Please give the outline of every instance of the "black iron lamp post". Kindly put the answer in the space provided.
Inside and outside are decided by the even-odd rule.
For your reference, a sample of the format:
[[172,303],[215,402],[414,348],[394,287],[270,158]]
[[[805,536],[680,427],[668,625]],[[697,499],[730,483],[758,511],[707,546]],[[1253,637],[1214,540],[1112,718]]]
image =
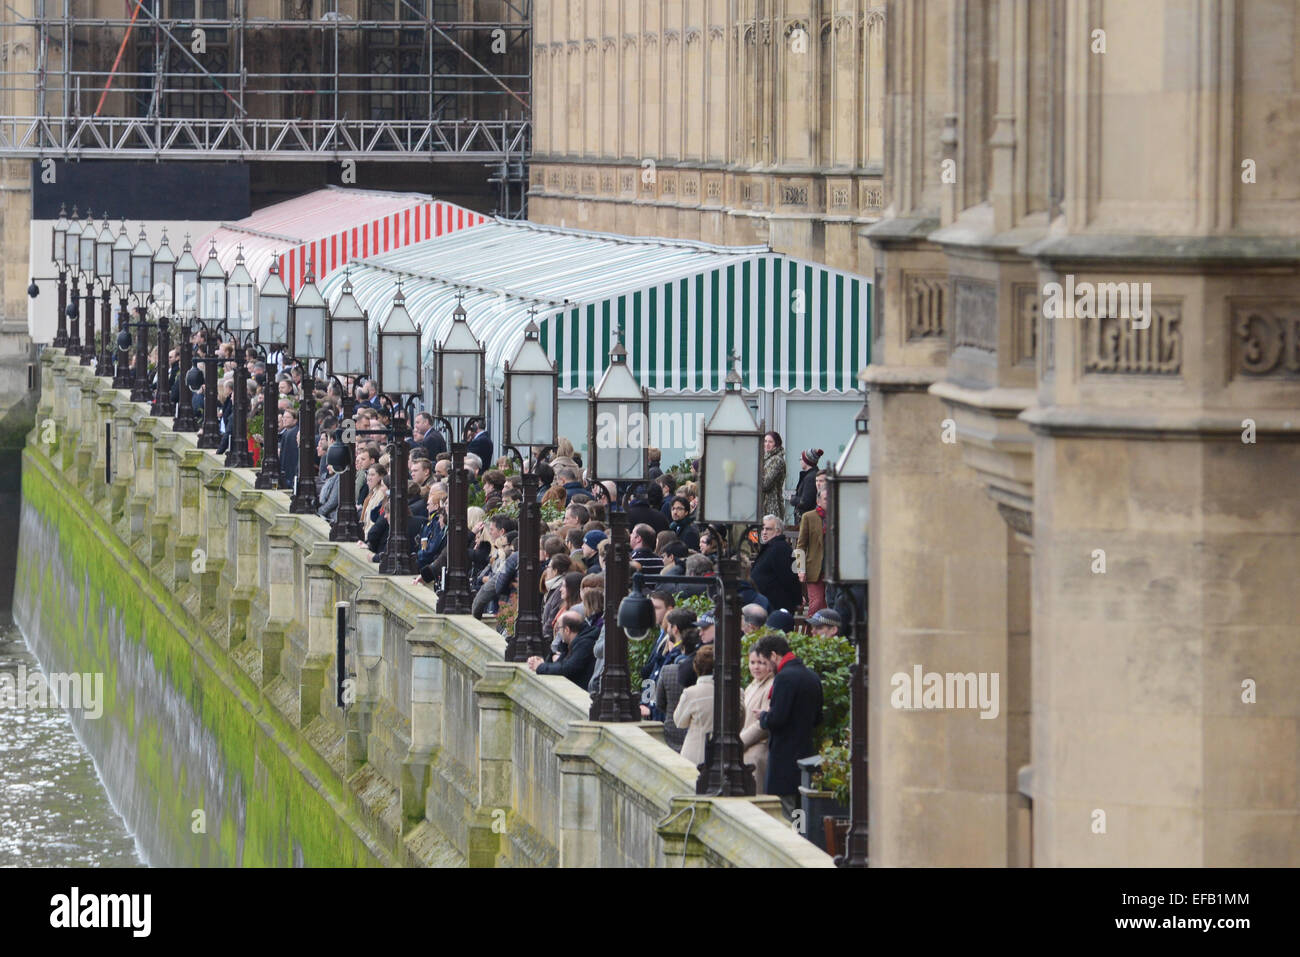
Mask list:
[[153,288],[153,251],[146,238],[145,230],[142,224],[137,242],[131,253],[131,290],[136,302],[137,322],[132,324],[138,331],[138,338],[136,342],[135,365],[131,397],[132,401],[144,402],[152,400],[148,380],[148,332],[151,325],[147,313]]
[[162,417],[172,417],[175,411],[171,400],[170,323],[173,310],[176,256],[169,247],[168,238],[164,227],[159,248],[153,257],[153,278],[154,300],[157,311],[158,337],[157,342],[156,387],[150,414]]
[[[278,256],[273,258],[268,275],[261,288],[257,299],[258,341],[269,360],[272,351],[282,351],[288,342],[290,307],[288,292],[279,275]],[[268,363],[266,392],[263,405],[263,445],[261,465],[255,484],[257,489],[279,489],[282,485],[281,463],[279,457],[279,400],[278,389]]]
[[869,602],[870,556],[869,552],[871,507],[868,404],[866,400],[855,420],[855,433],[835,466],[827,472],[828,515],[826,552],[830,566],[829,581],[837,585],[849,596],[852,615],[850,638],[856,647],[856,662],[850,667],[850,824],[845,855],[835,858],[835,864],[844,867],[868,867],[868,678]]
[[133,247],[128,235],[124,218],[112,248],[111,260],[112,266],[112,283],[118,297],[118,345],[113,383],[114,388],[127,389],[132,387],[132,376],[130,364],[129,344],[123,348],[121,333],[126,332],[128,344],[130,340],[128,329],[130,321],[128,306],[128,297],[131,291],[131,255]]
[[413,575],[418,570],[407,532],[409,509],[407,494],[407,436],[409,432],[408,406],[421,391],[420,333],[405,306],[405,298],[399,283],[391,311],[378,332],[378,386],[380,393],[394,399],[391,422],[392,442],[390,473],[392,480],[389,514],[389,533],[385,550],[378,567],[382,574]]
[[505,367],[505,446],[519,461],[522,484],[522,497],[519,514],[518,543],[520,554],[517,579],[518,611],[514,636],[507,643],[507,660],[522,662],[535,655],[544,657],[547,651],[542,633],[540,594],[536,585],[539,579],[540,507],[536,499],[540,482],[534,471],[537,462],[531,455],[525,469],[525,450],[541,449],[540,455],[557,444],[558,398],[558,372],[540,344],[538,325],[531,317],[525,329],[525,337],[514,357]]
[[52,234],[52,258],[58,273],[58,302],[57,329],[53,344],[54,348],[65,348],[68,341],[65,312],[67,304],[67,273],[66,238],[70,224],[66,214],[66,208],[61,206],[59,219],[55,224]]
[[192,253],[191,245],[187,233],[181,254],[173,269],[174,285],[173,296],[176,312],[180,320],[181,336],[178,375],[181,381],[178,391],[177,409],[173,423],[173,431],[192,433],[198,430],[193,407],[191,381],[195,372],[201,381],[203,375],[191,367],[194,361],[192,337],[192,324],[197,308],[197,287],[198,265]]
[[[343,393],[342,411],[345,422],[352,422],[355,414],[354,390],[344,385],[343,379],[354,380],[369,373],[368,326],[368,313],[361,308],[354,295],[349,275],[345,279],[339,300],[328,315],[328,364],[332,381],[337,381]],[[330,541],[356,542],[363,537],[363,527],[359,519],[355,491],[355,440],[347,442],[347,430],[345,426],[343,440],[348,455],[340,474],[339,507],[330,534]],[[351,432],[355,436],[354,423]]]
[[65,235],[65,262],[72,281],[71,292],[67,305],[71,307],[64,310],[70,321],[68,325],[67,338],[64,348],[66,356],[79,357],[81,346],[78,317],[79,280],[82,267],[80,261],[80,241],[83,227],[75,205],[74,210]]
[[87,218],[79,238],[79,268],[85,279],[85,290],[83,331],[79,364],[85,366],[93,365],[96,352],[95,319],[96,251],[96,235],[92,214],[88,208]]
[[453,314],[452,327],[435,353],[435,418],[445,429],[452,456],[449,481],[446,585],[441,596],[440,610],[447,614],[467,614],[471,611],[473,595],[470,588],[468,563],[469,533],[467,522],[469,476],[464,465],[466,450],[462,429],[468,419],[483,417],[485,410],[485,349],[470,329],[461,294]]
[[[628,591],[630,551],[628,518],[622,504],[627,490],[645,481],[648,469],[648,448],[649,396],[628,367],[621,326],[618,341],[611,352],[610,364],[596,387],[588,393],[590,481],[614,480],[619,500],[610,503],[610,532],[605,569],[605,607],[612,612]],[[607,612],[605,619],[605,660],[599,688],[592,702],[590,718],[601,722],[640,721],[640,697],[632,693],[629,673],[627,636],[614,615]]]
[[115,239],[109,219],[106,214],[95,244],[95,273],[101,289],[100,339],[97,351],[95,374],[101,377],[113,376],[113,345],[115,337],[111,328],[113,275],[112,256]]
[[[743,397],[740,374],[733,368],[726,379],[726,390],[704,429],[699,508],[702,523],[748,527],[761,520],[761,494],[762,432]],[[697,781],[696,793],[726,796],[752,795],[756,792],[752,768],[743,762],[744,747],[740,740],[740,714],[736,704],[740,697],[740,603],[738,585],[741,573],[737,551],[732,549],[720,559],[719,572],[723,585],[717,617],[714,700],[714,729],[706,744],[706,758]],[[733,353],[730,362],[739,362]]]
[[190,376],[191,388],[196,381],[204,389],[204,414],[197,445],[201,449],[217,449],[220,445],[220,431],[217,415],[217,384],[220,374],[219,331],[224,322],[225,302],[225,273],[218,262],[214,241],[207,259],[198,274],[196,291],[197,295],[198,324],[204,338],[205,354],[197,360],[205,366],[198,378]]
[[299,458],[295,491],[291,501],[290,512],[296,514],[313,514],[319,509],[315,430],[315,399],[314,395],[316,368],[325,359],[327,306],[314,281],[314,266],[309,263],[305,280],[294,303],[290,333],[289,351],[304,365],[303,394],[299,418]]
[[237,253],[236,265],[226,280],[226,328],[235,341],[235,368],[233,384],[232,421],[228,426],[230,441],[224,465],[233,468],[252,468],[252,454],[248,447],[247,422],[249,407],[248,388],[247,348],[252,342],[257,330],[257,318],[255,304],[256,287],[244,264],[241,246]]

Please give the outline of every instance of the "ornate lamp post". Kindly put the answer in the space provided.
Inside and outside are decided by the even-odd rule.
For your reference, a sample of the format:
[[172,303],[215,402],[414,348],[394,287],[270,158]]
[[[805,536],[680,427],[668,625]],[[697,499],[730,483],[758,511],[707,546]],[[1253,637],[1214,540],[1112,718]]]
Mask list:
[[393,434],[390,472],[392,479],[389,531],[385,552],[380,561],[381,574],[411,575],[418,571],[407,533],[409,510],[407,495],[407,443],[408,425],[403,403],[411,402],[420,392],[420,334],[404,305],[404,297],[399,284],[389,316],[381,326],[378,335],[378,387],[381,393],[394,399],[391,427]]
[[546,656],[546,649],[541,629],[540,594],[534,583],[538,581],[540,508],[537,502],[539,480],[534,471],[535,463],[531,456],[526,470],[523,450],[542,448],[541,454],[557,444],[558,398],[558,372],[539,342],[539,328],[531,317],[525,329],[525,337],[514,357],[505,367],[505,446],[519,460],[522,479],[522,497],[519,520],[518,612],[514,637],[508,643],[506,659],[525,663],[532,655]]
[[191,433],[198,430],[193,408],[191,387],[192,371],[202,380],[202,374],[192,367],[193,363],[192,324],[197,308],[197,288],[198,265],[192,253],[188,234],[183,245],[182,253],[174,268],[174,301],[176,310],[181,322],[181,340],[179,346],[180,357],[178,374],[181,378],[181,386],[178,390],[178,401],[173,426],[174,431]]
[[[205,354],[198,361],[204,364],[204,370],[197,379],[204,391],[204,415],[197,445],[202,449],[217,449],[220,445],[220,432],[217,416],[217,383],[219,375],[218,332],[225,319],[225,273],[218,262],[214,241],[207,259],[198,274],[197,289],[198,322],[204,338]],[[191,388],[195,387],[191,376]]]
[[173,311],[176,257],[170,248],[164,227],[159,249],[154,253],[153,266],[154,300],[158,308],[157,370],[155,395],[151,411],[153,415],[167,417],[175,415],[171,398],[170,341],[170,322]]
[[468,614],[473,604],[468,578],[469,531],[467,524],[468,492],[469,478],[464,466],[466,447],[462,431],[465,420],[484,416],[485,350],[470,330],[462,300],[458,297],[451,329],[435,353],[436,384],[435,393],[435,416],[446,432],[452,456],[448,505],[450,524],[448,530],[446,573],[447,581],[442,597],[441,610],[447,614]]
[[[726,391],[704,429],[699,508],[702,523],[731,526],[751,526],[761,520],[761,495],[762,432],[742,396],[740,374],[733,368],[726,379]],[[744,765],[737,704],[740,694],[740,602],[738,591],[740,568],[737,550],[731,549],[720,559],[719,574],[724,583],[717,619],[714,709],[714,730],[706,745],[706,759],[697,782],[697,793],[730,796],[750,795],[756,792],[751,766]],[[729,361],[739,361],[733,354]]]
[[[125,220],[122,220],[119,233],[112,248],[112,282],[116,289],[119,300],[119,327],[117,360],[113,383],[114,388],[123,389],[132,388],[132,378],[129,351],[131,339],[128,329],[129,324],[128,299],[132,287],[131,278],[131,256],[133,248],[128,236]],[[126,333],[126,345],[122,345],[122,333]]]
[[96,235],[92,214],[88,208],[87,219],[79,238],[79,268],[85,278],[85,316],[82,323],[83,331],[82,344],[80,350],[80,365],[89,366],[93,364],[96,352],[95,319],[94,311],[96,275]]
[[[369,314],[362,310],[353,293],[349,275],[345,280],[340,297],[328,317],[328,366],[333,380],[339,383],[343,396],[342,412],[345,420],[351,422],[356,412],[354,390],[345,386],[341,379],[353,380],[368,373],[369,362],[368,345]],[[340,478],[339,508],[330,535],[330,541],[356,542],[364,536],[355,499],[355,441],[347,442],[347,429],[344,434],[347,457]]]
[[138,330],[135,358],[135,370],[131,396],[132,401],[151,401],[148,380],[148,323],[147,309],[153,289],[153,251],[146,238],[145,230],[142,224],[138,240],[130,255],[131,269],[131,292],[136,301],[137,322],[133,324]]
[[67,283],[66,236],[70,225],[66,213],[66,208],[61,205],[60,216],[54,226],[52,234],[52,258],[58,273],[58,302],[57,329],[53,344],[54,348],[65,348],[68,341],[65,310],[67,305]]
[[[289,318],[290,308],[288,292],[280,278],[278,270],[278,256],[272,260],[269,273],[260,290],[257,301],[258,339],[268,358],[272,350],[283,350],[289,338]],[[259,489],[279,489],[282,484],[281,465],[279,457],[278,409],[279,397],[268,365],[266,397],[263,406],[263,449],[261,467],[254,486]]]
[[[588,399],[590,480],[614,480],[619,500],[610,504],[610,540],[605,567],[605,607],[612,612],[629,589],[628,570],[630,551],[628,520],[622,502],[628,489],[645,481],[648,469],[647,436],[649,393],[639,385],[627,364],[620,326],[619,339],[611,353],[609,366]],[[620,722],[640,720],[639,697],[632,693],[628,669],[627,636],[613,613],[607,613],[605,620],[605,661],[599,689],[593,700],[590,717],[597,721]]]
[[95,375],[103,377],[112,376],[114,372],[113,347],[114,337],[111,328],[113,271],[112,264],[112,256],[115,239],[110,222],[106,214],[95,244],[95,272],[101,288],[100,345],[96,364]]
[[849,595],[852,614],[850,637],[856,647],[856,663],[850,667],[851,716],[850,721],[850,826],[845,854],[834,861],[841,867],[868,867],[868,759],[867,746],[868,724],[868,625],[870,564],[869,546],[871,505],[869,478],[869,434],[868,405],[866,400],[855,421],[855,434],[827,478],[828,528],[826,553],[830,563],[829,580],[842,588]]
[[238,252],[236,263],[226,282],[226,327],[235,340],[236,348],[232,422],[229,426],[230,439],[225,465],[232,468],[251,468],[253,463],[247,433],[248,401],[246,351],[257,330],[257,318],[255,306],[256,287],[244,264],[241,246]]
[[80,240],[83,228],[75,205],[73,215],[65,234],[65,262],[72,281],[71,295],[65,310],[70,321],[65,346],[65,355],[79,357],[81,349],[78,316],[78,304],[79,276],[81,271],[80,258]]
[[289,350],[295,358],[302,362],[305,373],[303,383],[303,398],[299,419],[299,458],[295,493],[292,497],[290,511],[296,514],[313,514],[319,509],[315,433],[315,403],[314,392],[316,368],[325,358],[327,306],[315,283],[313,266],[309,263],[306,279],[295,300],[290,331]]

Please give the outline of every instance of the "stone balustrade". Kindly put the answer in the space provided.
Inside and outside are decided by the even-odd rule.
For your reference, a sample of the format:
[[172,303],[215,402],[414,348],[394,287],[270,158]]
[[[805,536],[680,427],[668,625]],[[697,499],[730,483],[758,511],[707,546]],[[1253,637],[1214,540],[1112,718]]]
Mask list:
[[[201,655],[215,648],[213,669],[284,730],[279,749],[322,794],[335,779],[344,793],[349,824],[382,863],[535,866],[831,866],[828,858],[783,821],[777,799],[696,797],[696,769],[664,744],[655,725],[610,725],[587,721],[589,696],[570,682],[503,661],[504,639],[472,617],[438,615],[433,591],[402,577],[379,576],[364,546],[328,542],[328,525],[316,516],[290,515],[288,492],[255,490],[253,470],[226,469],[215,454],[196,449],[196,435],[171,432],[171,420],[150,417],[146,407],[51,349],[41,357],[42,399],[25,455],[66,501],[96,517],[140,564],[139,573],[179,602],[177,628]],[[336,607],[345,602],[349,617],[343,708],[336,706]],[[52,423],[55,442],[42,444],[42,425]]]

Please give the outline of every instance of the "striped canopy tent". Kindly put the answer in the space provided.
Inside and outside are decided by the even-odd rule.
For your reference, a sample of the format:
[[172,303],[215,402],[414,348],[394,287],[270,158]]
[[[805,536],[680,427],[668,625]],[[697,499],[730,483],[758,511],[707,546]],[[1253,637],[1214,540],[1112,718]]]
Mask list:
[[323,189],[262,209],[238,222],[225,223],[193,244],[193,252],[200,265],[206,260],[209,247],[215,240],[219,261],[229,273],[242,246],[246,267],[259,287],[275,259],[287,288],[294,294],[312,263],[317,282],[353,260],[377,255],[483,223],[487,216],[419,193],[400,193],[329,186]]
[[[870,284],[868,279],[775,253],[765,246],[726,247],[683,241],[618,236],[497,219],[462,235],[436,238],[354,263],[348,270],[356,298],[372,319],[372,335],[389,313],[399,280],[409,313],[421,329],[426,365],[432,365],[432,349],[447,335],[458,295],[462,295],[471,328],[485,346],[489,384],[502,386],[505,364],[516,352],[531,314],[539,322],[543,347],[558,364],[561,393],[585,391],[603,375],[621,323],[630,364],[639,381],[657,395],[721,390],[727,373],[727,353],[739,354],[745,389],[813,393],[842,393],[856,390],[856,376],[869,361]],[[337,271],[321,288],[329,303],[337,302],[346,274]]]

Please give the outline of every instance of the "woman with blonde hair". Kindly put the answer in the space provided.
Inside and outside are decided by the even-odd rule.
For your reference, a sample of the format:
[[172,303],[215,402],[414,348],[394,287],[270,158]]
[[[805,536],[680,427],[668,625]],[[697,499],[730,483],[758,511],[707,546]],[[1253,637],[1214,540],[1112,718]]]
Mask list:
[[753,765],[757,786],[756,795],[765,793],[766,772],[768,760],[768,740],[769,732],[760,726],[760,714],[769,707],[769,696],[774,678],[774,673],[769,662],[752,649],[747,658],[752,680],[743,693],[743,725],[740,737],[744,748],[743,764]]

